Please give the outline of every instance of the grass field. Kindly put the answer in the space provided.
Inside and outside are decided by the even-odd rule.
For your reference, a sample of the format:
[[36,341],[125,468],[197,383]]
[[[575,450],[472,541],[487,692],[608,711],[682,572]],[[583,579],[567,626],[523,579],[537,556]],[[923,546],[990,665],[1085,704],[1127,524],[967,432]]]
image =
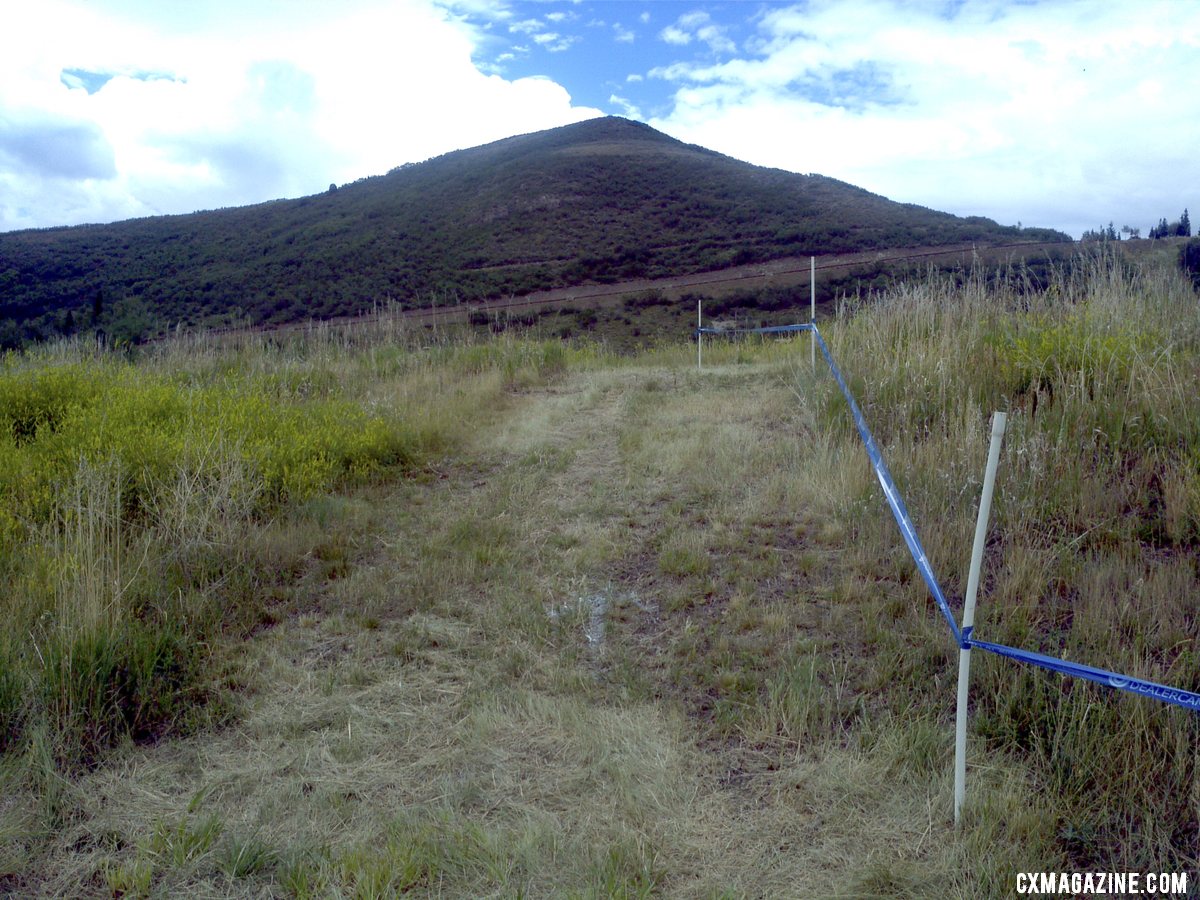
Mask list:
[[[520,337],[409,336],[392,324],[348,338],[320,328],[276,346],[265,339],[178,342],[126,364],[64,346],[7,362],[0,391],[10,433],[4,560],[10,582],[0,699],[6,741],[0,769],[0,890],[30,896],[672,896],[1011,897],[1021,870],[1195,870],[1199,862],[1196,716],[986,656],[976,660],[967,817],[961,832],[951,826],[951,751],[956,648],[908,559],[835,385],[824,370],[810,371],[806,339],[707,344],[703,374],[683,340],[616,357],[600,346]],[[976,634],[1196,690],[1200,685],[1194,600],[1200,575],[1200,321],[1195,294],[1174,273],[1097,256],[1034,296],[981,280],[916,282],[822,322],[950,594],[962,592],[992,409],[1009,411]]]

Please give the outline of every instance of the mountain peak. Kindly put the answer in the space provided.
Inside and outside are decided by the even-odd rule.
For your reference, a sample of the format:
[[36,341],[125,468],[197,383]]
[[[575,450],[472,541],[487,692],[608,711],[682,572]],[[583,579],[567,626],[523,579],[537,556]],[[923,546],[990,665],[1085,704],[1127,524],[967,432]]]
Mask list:
[[600,117],[454,152],[312,197],[189,215],[152,218],[101,226],[0,234],[0,312],[32,333],[50,333],[68,310],[85,317],[95,296],[136,298],[163,322],[245,320],[265,323],[352,314],[388,298],[416,307],[453,297],[470,301],[569,285],[684,274],[781,257],[892,248],[1055,237],[897,203],[832,179],[758,167],[670,137],[642,123],[619,117]]

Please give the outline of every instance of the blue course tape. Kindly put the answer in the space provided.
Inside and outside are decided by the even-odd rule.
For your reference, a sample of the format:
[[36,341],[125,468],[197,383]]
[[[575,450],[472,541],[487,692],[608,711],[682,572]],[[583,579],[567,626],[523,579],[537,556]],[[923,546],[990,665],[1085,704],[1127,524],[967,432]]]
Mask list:
[[813,326],[812,331],[835,379],[846,399],[885,497],[919,571],[929,590],[946,620],[956,643],[961,644],[962,638],[958,625],[929,562],[914,525],[880,451],[857,404],[819,331]]
[[696,334],[726,335],[736,333],[754,333],[763,334],[808,331],[815,331],[815,327],[808,323],[795,325],[773,326],[750,329],[732,329],[700,328],[696,329]]
[[997,655],[1096,683],[1111,688],[1149,697],[1200,713],[1200,694],[1021,649],[974,639],[971,626],[960,630],[925,554],[914,525],[877,445],[856,402],[819,331],[813,323],[752,329],[697,329],[696,334],[771,333],[809,331],[813,333],[832,374],[846,399],[886,499],[920,573],[948,624],[956,643],[965,651],[975,647]]
[[1122,675],[1101,669],[999,644],[976,640],[968,637],[968,645],[1005,657],[1037,666],[1066,675],[1085,679],[1104,686],[1153,698],[1194,711],[1200,712],[1200,694],[1166,686],[1153,682]]
[[921,575],[946,620],[956,643],[961,645],[962,639],[958,625],[929,562],[907,509],[876,443],[857,404],[818,329],[810,323],[796,325],[768,327],[764,328],[723,330],[698,328],[696,334],[771,333],[809,331],[813,333],[832,374],[846,399],[871,463],[889,506]]

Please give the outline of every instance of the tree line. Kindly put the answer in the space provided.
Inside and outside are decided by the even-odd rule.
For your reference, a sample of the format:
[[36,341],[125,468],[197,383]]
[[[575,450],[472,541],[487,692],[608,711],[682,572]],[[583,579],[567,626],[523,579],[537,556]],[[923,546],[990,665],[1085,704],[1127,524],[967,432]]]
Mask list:
[[[1161,218],[1158,224],[1151,227],[1147,236],[1150,239],[1155,239],[1178,236],[1191,238],[1192,234],[1188,210],[1185,208],[1179,219],[1169,224],[1165,217]],[[1081,237],[1082,241],[1120,240],[1123,236],[1129,239],[1137,239],[1141,237],[1141,228],[1125,225],[1118,230],[1111,220],[1107,226],[1102,226],[1098,229],[1084,231]]]
[[1192,232],[1187,208],[1185,208],[1179,220],[1169,224],[1164,216],[1159,223],[1150,230],[1149,237],[1153,239],[1173,236],[1192,237]]

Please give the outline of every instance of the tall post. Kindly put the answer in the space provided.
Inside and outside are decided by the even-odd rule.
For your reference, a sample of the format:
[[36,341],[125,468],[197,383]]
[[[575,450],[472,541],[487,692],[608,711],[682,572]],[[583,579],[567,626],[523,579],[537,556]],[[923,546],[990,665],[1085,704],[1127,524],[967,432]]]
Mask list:
[[998,411],[993,414],[990,444],[978,513],[966,592],[961,630],[966,647],[960,648],[956,719],[954,803],[954,820],[956,828],[960,825],[965,793],[967,714],[968,704],[970,657],[969,637],[973,624],[981,566],[1000,448],[1006,424],[1006,413]]
[[702,370],[702,335],[700,331],[702,327],[702,300],[698,298],[697,303],[697,352],[698,372]]
[[[810,256],[810,323],[815,327],[815,256]],[[815,331],[810,333],[810,359],[812,372],[815,376],[816,366],[815,362],[816,354],[816,336]]]

